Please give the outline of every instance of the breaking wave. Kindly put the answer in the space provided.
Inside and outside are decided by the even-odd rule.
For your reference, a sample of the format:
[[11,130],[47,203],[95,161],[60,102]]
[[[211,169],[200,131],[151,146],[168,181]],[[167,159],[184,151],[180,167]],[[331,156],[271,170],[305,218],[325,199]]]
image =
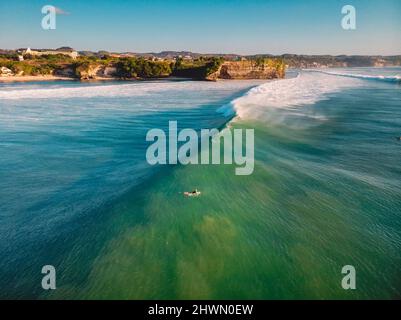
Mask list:
[[329,95],[350,88],[356,87],[364,85],[361,79],[336,77],[322,73],[300,72],[297,77],[289,79],[277,80],[270,81],[259,86],[253,88],[244,95],[219,108],[217,111],[227,117],[231,117],[236,116],[242,119],[250,119],[262,121],[271,119],[271,111],[276,108],[285,109],[292,112],[301,106],[314,104],[319,101],[328,99]]
[[356,74],[347,73],[335,72],[331,72],[319,70],[306,70],[309,72],[315,72],[329,75],[345,77],[361,79],[366,80],[373,80],[389,82],[393,82],[398,83],[396,82],[401,82],[401,75],[392,75],[388,76],[384,75],[376,75]]

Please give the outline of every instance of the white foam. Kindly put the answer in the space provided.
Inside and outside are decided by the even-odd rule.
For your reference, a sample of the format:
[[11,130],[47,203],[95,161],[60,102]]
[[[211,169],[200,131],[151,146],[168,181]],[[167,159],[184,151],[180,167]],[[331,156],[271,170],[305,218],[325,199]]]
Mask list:
[[389,82],[401,82],[401,76],[399,75],[377,75],[357,74],[349,73],[335,72],[331,72],[319,70],[307,70],[309,69],[305,70],[311,72],[316,72],[329,75],[345,77],[361,79],[366,80],[375,80]]
[[0,127],[4,126],[16,128],[23,126],[30,128],[34,126],[38,127],[44,124],[55,124],[68,127],[68,121],[78,122],[89,121],[112,120],[122,122],[126,121],[127,117],[132,121],[133,116],[181,110],[197,109],[201,106],[218,103],[229,96],[261,83],[262,81],[229,81],[220,82],[192,81],[141,81],[105,83],[83,83],[77,82],[69,83],[14,84],[0,87]]
[[302,72],[295,78],[270,81],[254,88],[250,90],[243,96],[234,100],[229,104],[223,106],[217,110],[227,116],[235,114],[242,119],[269,120],[271,115],[272,108],[278,108],[292,110],[304,105],[309,105],[328,98],[329,95],[347,88],[359,86],[363,84],[362,80],[350,78],[336,77],[319,73]]
[[105,97],[129,97],[142,96],[160,93],[173,90],[180,90],[184,91],[189,90],[203,91],[216,90],[239,90],[247,86],[252,86],[251,81],[233,81],[211,82],[189,81],[160,81],[146,82],[132,81],[134,82],[122,84],[98,85],[94,84],[88,85],[83,85],[79,83],[57,86],[53,86],[50,88],[45,88],[42,86],[27,89],[21,86],[13,87],[0,88],[0,100],[7,99],[7,100],[24,99],[55,99],[78,98]]

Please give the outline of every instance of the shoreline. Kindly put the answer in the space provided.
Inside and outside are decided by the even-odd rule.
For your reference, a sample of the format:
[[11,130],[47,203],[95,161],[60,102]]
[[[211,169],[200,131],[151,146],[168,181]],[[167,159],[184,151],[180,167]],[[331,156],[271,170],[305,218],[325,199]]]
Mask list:
[[[171,81],[211,81],[232,80],[230,79],[225,79],[211,80],[207,79],[203,80],[195,79],[188,77],[181,77],[173,76],[169,77],[147,78],[131,78],[109,77],[97,77],[93,79],[80,79],[75,77],[71,77],[51,75],[40,75],[18,76],[15,75],[11,76],[0,76],[0,83],[27,82],[57,81],[67,81],[86,82],[119,81],[125,82],[138,81],[158,81],[162,80]],[[388,66],[386,67],[349,67],[352,68],[396,68],[401,66]],[[304,68],[288,68],[287,72],[288,71],[301,70],[309,70]],[[314,68],[318,70],[321,69],[342,69],[342,67],[331,67],[327,68]],[[234,80],[263,80],[261,79],[231,79]],[[315,71],[313,67],[309,69]],[[265,80],[272,80],[270,79],[262,79]]]
[[[156,81],[160,80],[173,81],[198,81],[195,79],[184,77],[171,77],[149,78],[132,78],[106,77],[97,77],[93,79],[81,79],[73,77],[68,77],[49,75],[40,75],[34,76],[14,76],[0,77],[0,83],[25,82],[30,82],[53,81],[70,81],[83,82],[120,81],[126,82],[139,81]],[[208,79],[203,81],[209,81]]]
[[66,77],[50,75],[39,75],[37,76],[14,76],[0,77],[0,83],[19,82],[25,82],[46,81],[50,81],[54,80],[63,81],[76,81],[77,79],[70,77]]

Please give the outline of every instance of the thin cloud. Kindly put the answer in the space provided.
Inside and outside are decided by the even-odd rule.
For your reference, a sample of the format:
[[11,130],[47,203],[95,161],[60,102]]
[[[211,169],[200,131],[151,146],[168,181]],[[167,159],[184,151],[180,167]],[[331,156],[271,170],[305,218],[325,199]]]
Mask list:
[[63,9],[56,7],[55,6],[55,10],[56,14],[61,15],[70,15],[70,12],[64,11]]

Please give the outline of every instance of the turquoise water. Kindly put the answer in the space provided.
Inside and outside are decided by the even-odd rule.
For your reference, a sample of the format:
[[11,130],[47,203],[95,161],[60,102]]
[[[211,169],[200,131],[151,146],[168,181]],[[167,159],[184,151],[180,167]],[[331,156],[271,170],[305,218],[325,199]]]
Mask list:
[[[237,298],[250,299],[372,299],[392,299],[401,297],[401,143],[395,139],[401,135],[401,86],[397,78],[401,73],[401,68],[304,71],[288,79],[264,83],[260,81],[196,82],[190,81],[86,84],[65,82],[0,85],[0,285],[2,298],[18,298],[205,299]],[[152,167],[145,162],[146,132],[151,128],[167,128],[169,120],[177,120],[180,128],[205,128],[220,127],[236,115],[229,128],[255,128],[255,170],[251,176],[235,176],[234,165],[187,165]],[[47,293],[41,287],[41,267],[46,264],[55,265],[57,272],[57,290]],[[343,265],[354,265],[357,273],[357,289],[345,291],[341,287]],[[196,187],[203,192],[200,198],[184,198],[181,193]]]

